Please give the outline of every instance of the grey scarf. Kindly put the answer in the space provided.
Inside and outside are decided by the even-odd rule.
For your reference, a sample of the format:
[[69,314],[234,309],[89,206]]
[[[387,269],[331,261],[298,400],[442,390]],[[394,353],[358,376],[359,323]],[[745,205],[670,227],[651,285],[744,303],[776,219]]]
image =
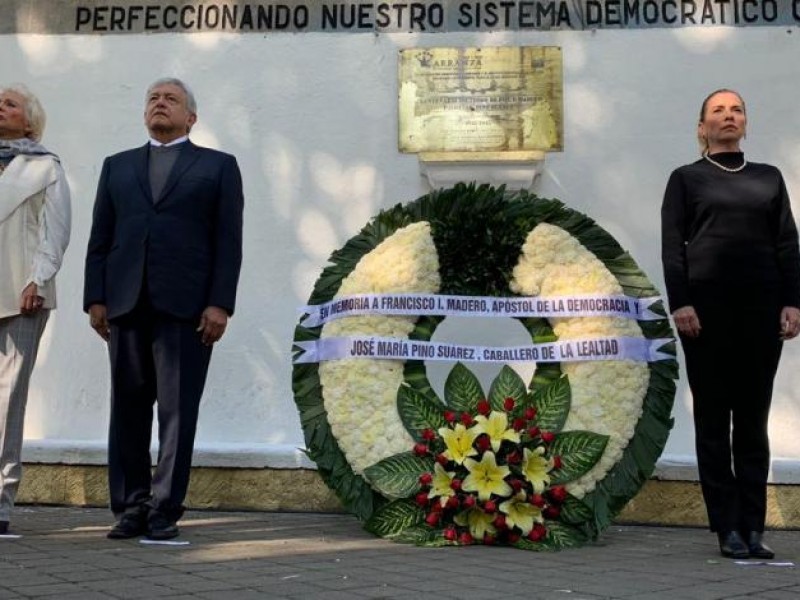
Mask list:
[[12,159],[20,154],[29,155],[51,155],[58,161],[58,157],[40,144],[28,138],[18,138],[20,139],[8,140],[0,139],[0,159]]

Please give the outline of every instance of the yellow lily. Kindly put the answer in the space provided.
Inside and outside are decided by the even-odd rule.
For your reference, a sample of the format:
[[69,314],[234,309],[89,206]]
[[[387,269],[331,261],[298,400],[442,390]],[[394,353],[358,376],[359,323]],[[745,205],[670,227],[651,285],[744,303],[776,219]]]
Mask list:
[[456,473],[448,472],[438,463],[434,464],[434,472],[430,491],[428,495],[429,499],[439,497],[442,507],[447,503],[447,499],[456,493],[451,487],[451,482]]
[[543,447],[538,447],[531,451],[525,447],[521,467],[522,472],[525,477],[531,484],[535,493],[542,493],[550,481],[549,471],[553,468],[553,462],[543,456],[545,451]]
[[512,498],[500,504],[499,508],[506,516],[506,522],[509,527],[518,527],[523,535],[527,535],[533,528],[535,522],[543,523],[542,510],[526,501],[526,496],[524,492],[521,492]]
[[443,453],[448,459],[453,461],[461,465],[467,457],[476,455],[478,452],[472,445],[475,439],[479,434],[475,431],[475,427],[467,429],[463,424],[459,423],[452,429],[448,427],[443,427],[437,430],[446,445],[446,449]]
[[520,433],[508,427],[508,418],[506,412],[492,411],[488,416],[480,415],[476,417],[476,425],[472,428],[479,433],[486,433],[490,439],[493,451],[495,452],[499,451],[502,440],[508,440],[517,443],[520,441]]
[[462,490],[470,492],[477,492],[480,500],[489,500],[492,494],[507,497],[514,491],[504,479],[511,472],[507,466],[497,466],[495,454],[487,451],[483,456],[480,463],[470,458],[465,459],[464,464],[470,474],[462,482]]
[[478,508],[473,508],[455,515],[454,520],[458,525],[469,527],[470,534],[477,540],[482,540],[487,532],[492,536],[497,532],[493,523],[495,516],[487,513]]

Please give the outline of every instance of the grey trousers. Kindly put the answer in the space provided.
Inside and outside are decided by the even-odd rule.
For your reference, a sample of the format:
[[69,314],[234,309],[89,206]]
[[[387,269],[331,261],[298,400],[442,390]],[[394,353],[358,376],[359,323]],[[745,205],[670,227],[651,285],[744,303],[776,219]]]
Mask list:
[[31,374],[35,363],[41,337],[49,315],[49,310],[42,310],[32,316],[16,316],[0,319],[0,521],[9,521],[10,513],[15,499],[22,473],[21,454],[23,440],[24,418]]

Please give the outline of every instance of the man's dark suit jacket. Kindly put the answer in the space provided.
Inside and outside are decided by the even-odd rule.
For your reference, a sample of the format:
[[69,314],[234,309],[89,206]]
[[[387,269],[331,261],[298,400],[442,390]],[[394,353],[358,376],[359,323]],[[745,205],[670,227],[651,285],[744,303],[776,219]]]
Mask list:
[[181,151],[159,198],[152,199],[148,171],[149,145],[117,154],[105,160],[99,182],[86,261],[84,299],[84,311],[94,304],[105,304],[109,320],[125,315],[137,305],[145,276],[150,302],[154,309],[179,319],[197,319],[207,306],[218,306],[233,315],[242,254],[242,225],[243,197],[241,176],[235,158],[231,155],[187,143]]

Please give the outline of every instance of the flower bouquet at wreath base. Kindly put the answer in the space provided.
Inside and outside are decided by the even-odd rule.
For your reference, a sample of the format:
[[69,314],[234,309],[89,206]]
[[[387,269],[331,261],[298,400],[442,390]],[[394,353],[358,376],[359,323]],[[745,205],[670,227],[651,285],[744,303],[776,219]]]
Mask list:
[[427,393],[403,384],[398,391],[398,411],[408,432],[417,440],[411,451],[391,456],[366,469],[364,474],[373,487],[391,501],[377,510],[365,525],[368,531],[393,540],[428,546],[484,544],[502,544],[530,550],[554,549],[582,545],[593,534],[585,523],[592,518],[591,508],[567,492],[565,484],[586,474],[601,458],[609,437],[586,431],[561,431],[569,411],[570,395],[568,379],[559,373],[551,381],[528,392],[522,379],[507,365],[502,368],[485,399],[477,378],[460,362],[452,369],[445,384],[445,404],[428,388]]

